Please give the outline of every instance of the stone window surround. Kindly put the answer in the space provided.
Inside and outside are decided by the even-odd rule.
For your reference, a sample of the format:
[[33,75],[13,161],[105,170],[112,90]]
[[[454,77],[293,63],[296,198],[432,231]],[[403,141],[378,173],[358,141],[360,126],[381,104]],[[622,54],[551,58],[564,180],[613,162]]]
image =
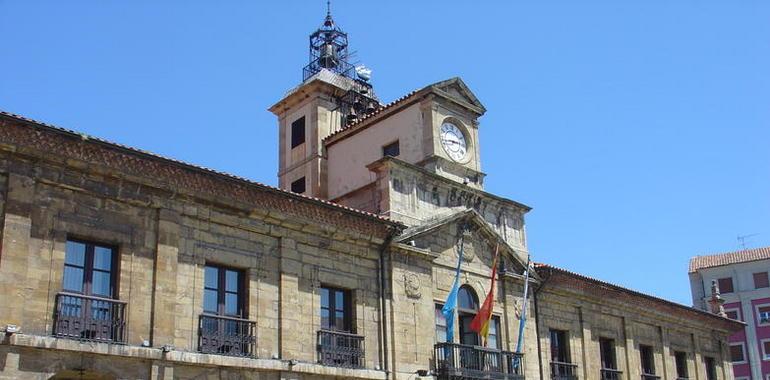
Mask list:
[[735,311],[739,321],[744,321],[745,318],[742,315],[741,308],[739,304],[737,307],[731,307],[725,308],[725,312],[727,313],[733,311]]
[[760,341],[760,345],[762,357],[761,361],[770,361],[770,352],[765,351],[765,343],[770,343],[770,338],[766,338],[768,339],[761,339]]
[[741,346],[741,348],[743,355],[743,359],[742,361],[732,362],[732,364],[747,364],[748,362],[747,357],[746,346],[745,342],[736,342],[732,343],[728,343],[730,347],[735,346]]
[[757,326],[770,326],[770,320],[767,322],[761,322],[760,311],[759,312],[760,307],[770,307],[770,302],[766,302],[754,305],[753,304],[754,314],[755,318],[756,316],[756,322]]

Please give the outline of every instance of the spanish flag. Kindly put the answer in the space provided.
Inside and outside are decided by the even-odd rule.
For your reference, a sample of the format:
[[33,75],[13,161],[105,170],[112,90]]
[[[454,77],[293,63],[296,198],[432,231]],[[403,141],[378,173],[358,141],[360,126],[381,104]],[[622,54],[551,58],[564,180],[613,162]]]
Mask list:
[[498,246],[496,246],[491,273],[491,283],[489,291],[481,308],[470,324],[470,329],[478,333],[482,338],[483,345],[487,346],[487,339],[492,316],[492,312],[494,301],[494,292],[496,279],[498,256],[499,253]]

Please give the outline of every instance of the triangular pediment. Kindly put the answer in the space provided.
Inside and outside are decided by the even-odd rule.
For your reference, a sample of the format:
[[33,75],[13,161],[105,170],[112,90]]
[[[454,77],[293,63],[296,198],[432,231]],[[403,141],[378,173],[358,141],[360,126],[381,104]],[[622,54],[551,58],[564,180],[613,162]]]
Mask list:
[[435,83],[427,87],[429,87],[436,94],[453,101],[471,110],[480,115],[485,113],[486,109],[476,96],[458,76],[450,79]]
[[[492,265],[495,249],[499,250],[502,259],[500,267],[505,269],[506,273],[523,274],[526,263],[521,259],[522,253],[517,251],[511,246],[473,209],[469,209],[437,217],[419,225],[411,227],[403,232],[395,242],[432,253],[436,257],[435,261],[447,265],[455,265],[457,258],[457,252],[461,233],[463,242],[463,259],[464,264],[483,272],[489,270]],[[530,274],[535,277],[534,273]]]

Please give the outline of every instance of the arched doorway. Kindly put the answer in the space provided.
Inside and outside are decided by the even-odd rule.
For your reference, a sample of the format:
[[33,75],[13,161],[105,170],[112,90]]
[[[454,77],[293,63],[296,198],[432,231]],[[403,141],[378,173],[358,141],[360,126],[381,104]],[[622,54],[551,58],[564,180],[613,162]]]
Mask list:
[[458,311],[459,323],[460,343],[462,344],[476,346],[480,344],[479,338],[478,334],[470,329],[470,326],[479,309],[478,298],[474,290],[469,285],[462,285],[458,292]]

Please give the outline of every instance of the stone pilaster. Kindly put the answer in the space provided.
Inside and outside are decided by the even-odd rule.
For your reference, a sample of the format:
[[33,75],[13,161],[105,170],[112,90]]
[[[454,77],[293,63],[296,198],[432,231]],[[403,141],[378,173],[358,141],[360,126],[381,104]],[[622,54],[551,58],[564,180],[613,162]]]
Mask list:
[[13,324],[18,325],[24,328],[24,311],[26,307],[26,294],[28,290],[24,286],[27,282],[28,267],[27,262],[30,251],[30,246],[32,222],[31,218],[34,196],[34,180],[11,172],[7,177],[7,190],[4,211],[2,246],[0,248],[0,295],[0,310],[4,311],[0,325]]
[[303,357],[303,351],[299,341],[299,334],[314,333],[308,330],[306,326],[301,323],[301,309],[299,305],[299,278],[301,274],[301,266],[295,240],[288,238],[281,238],[280,243],[279,318],[280,329],[279,346],[279,354],[281,359],[295,359],[309,361],[313,361],[313,357]]
[[158,347],[167,344],[173,345],[175,341],[177,295],[177,277],[179,246],[179,216],[176,212],[160,208],[157,215],[157,246],[154,267],[153,314],[151,342],[153,346]]

